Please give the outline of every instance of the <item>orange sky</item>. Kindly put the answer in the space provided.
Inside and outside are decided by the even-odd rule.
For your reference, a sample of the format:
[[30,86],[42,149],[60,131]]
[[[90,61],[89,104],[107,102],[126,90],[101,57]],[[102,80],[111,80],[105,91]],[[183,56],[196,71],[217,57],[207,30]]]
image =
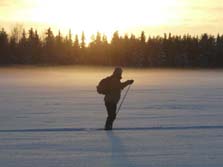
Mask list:
[[42,30],[50,26],[56,30],[61,29],[64,33],[71,29],[73,33],[80,33],[83,31],[88,35],[95,33],[98,31],[110,35],[117,30],[121,32],[139,34],[143,29],[148,34],[157,35],[166,32],[171,32],[174,34],[183,34],[187,33],[194,34],[200,34],[205,32],[213,34],[223,33],[223,0],[144,0],[0,0],[0,27],[4,27],[8,29],[12,28],[17,23],[21,24],[25,27],[31,27],[42,29]]

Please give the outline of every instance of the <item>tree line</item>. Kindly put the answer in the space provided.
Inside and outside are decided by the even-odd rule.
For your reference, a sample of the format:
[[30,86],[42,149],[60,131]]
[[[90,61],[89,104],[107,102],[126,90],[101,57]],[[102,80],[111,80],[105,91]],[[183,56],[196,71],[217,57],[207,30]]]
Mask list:
[[120,35],[118,31],[115,31],[110,41],[108,41],[107,36],[98,32],[90,38],[92,39],[87,45],[84,31],[80,36],[76,35],[73,38],[71,31],[65,36],[62,35],[60,31],[55,35],[50,28],[45,31],[44,37],[40,37],[37,30],[30,28],[26,33],[26,29],[20,32],[15,28],[13,32],[9,35],[4,29],[0,29],[0,65],[24,64],[25,65],[69,65],[73,64],[96,65],[115,65],[141,67],[189,67],[216,68],[223,67],[223,35],[214,36],[205,33],[199,36],[183,35],[164,34],[163,36],[146,36],[142,30],[140,37],[136,37],[134,34],[128,35]]

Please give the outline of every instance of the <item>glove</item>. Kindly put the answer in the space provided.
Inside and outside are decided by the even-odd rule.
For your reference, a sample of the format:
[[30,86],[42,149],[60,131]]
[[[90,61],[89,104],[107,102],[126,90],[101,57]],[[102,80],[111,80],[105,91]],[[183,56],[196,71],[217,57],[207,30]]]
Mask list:
[[126,82],[130,85],[134,83],[134,80],[129,80]]

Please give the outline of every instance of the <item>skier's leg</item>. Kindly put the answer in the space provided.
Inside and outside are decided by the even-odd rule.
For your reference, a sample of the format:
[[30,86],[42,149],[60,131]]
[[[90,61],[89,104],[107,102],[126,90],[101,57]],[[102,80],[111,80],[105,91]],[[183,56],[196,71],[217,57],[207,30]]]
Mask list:
[[108,116],[105,124],[105,130],[112,130],[113,123],[116,117],[116,105],[111,103],[107,103],[105,104],[106,106]]
[[111,106],[111,112],[112,110],[111,115],[111,121],[112,119],[111,124],[111,129],[113,127],[113,123],[116,118],[116,107],[117,109],[116,104],[111,104],[110,108]]
[[105,130],[111,130],[112,128],[112,112],[110,106],[110,104],[109,103],[105,103],[107,112],[107,117],[105,125]]

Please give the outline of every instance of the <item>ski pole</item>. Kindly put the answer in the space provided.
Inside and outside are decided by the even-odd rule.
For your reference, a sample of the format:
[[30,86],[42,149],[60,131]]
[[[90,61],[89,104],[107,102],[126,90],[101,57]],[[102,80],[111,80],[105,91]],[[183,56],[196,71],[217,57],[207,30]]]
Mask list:
[[132,85],[129,85],[127,90],[120,104],[116,113],[116,116],[118,114],[123,103],[126,97],[131,86]]

